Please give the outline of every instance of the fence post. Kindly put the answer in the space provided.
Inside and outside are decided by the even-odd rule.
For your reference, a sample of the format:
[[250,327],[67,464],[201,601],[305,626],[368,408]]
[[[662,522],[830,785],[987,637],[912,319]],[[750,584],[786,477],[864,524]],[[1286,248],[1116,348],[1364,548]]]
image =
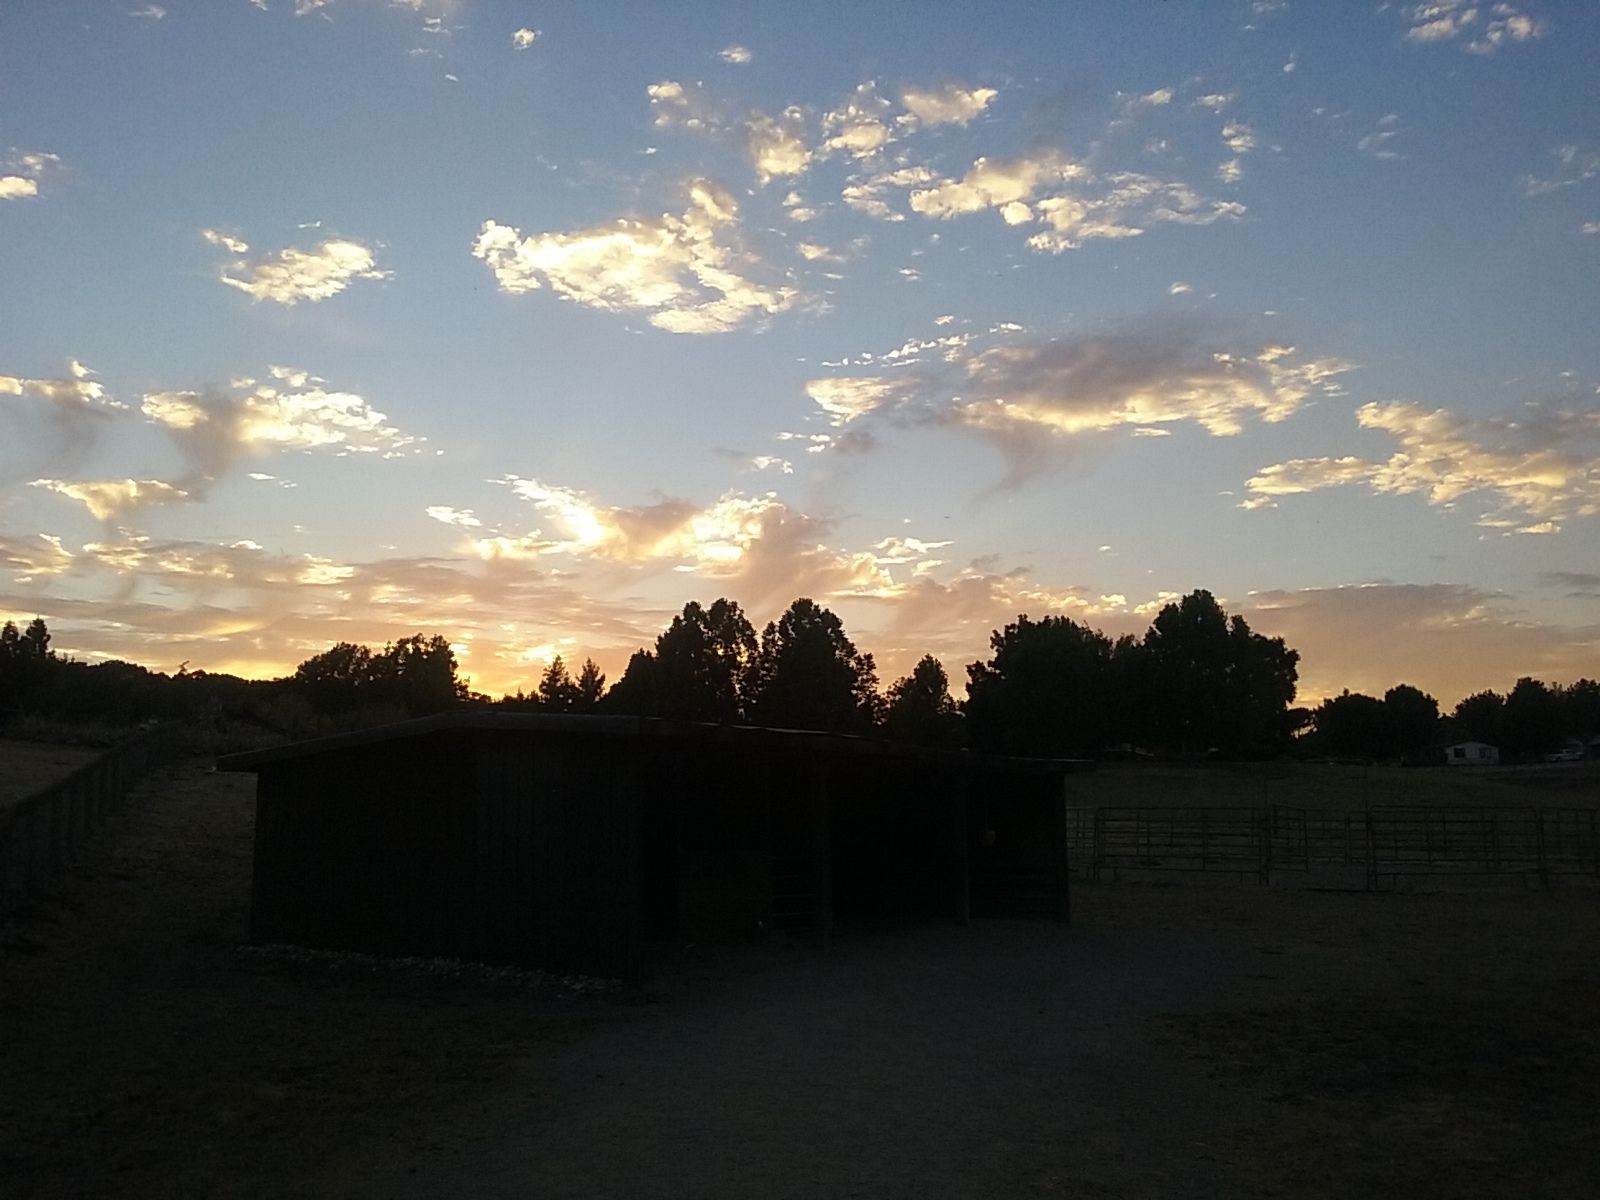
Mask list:
[[1538,870],[1541,886],[1548,889],[1549,879],[1545,832],[1545,816],[1547,810],[1541,808],[1536,811],[1537,854]]
[[1274,833],[1274,809],[1270,806],[1264,806],[1258,817],[1258,834],[1260,849],[1260,866],[1259,883],[1269,884],[1272,866],[1272,845]]
[[1099,882],[1104,846],[1104,806],[1094,809],[1093,845],[1092,854],[1091,879],[1095,882]]

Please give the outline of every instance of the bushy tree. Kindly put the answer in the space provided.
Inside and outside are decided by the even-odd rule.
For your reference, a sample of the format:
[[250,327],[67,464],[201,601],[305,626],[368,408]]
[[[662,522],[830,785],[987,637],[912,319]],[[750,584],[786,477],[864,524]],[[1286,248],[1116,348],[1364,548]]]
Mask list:
[[1534,758],[1556,748],[1562,736],[1561,703],[1559,697],[1542,681],[1524,676],[1518,680],[1506,698],[1503,713],[1504,749],[1513,757]]
[[650,651],[639,648],[631,656],[623,674],[605,695],[600,706],[606,711],[624,715],[643,716],[657,716],[656,691],[656,659]]
[[962,715],[949,691],[948,676],[941,663],[931,656],[924,656],[916,665],[911,674],[895,681],[888,690],[882,724],[884,734],[892,740],[920,745],[955,747],[962,743]]
[[858,651],[845,632],[840,617],[806,597],[795,600],[778,620],[767,625],[761,637],[757,656],[750,673],[750,715],[757,723],[769,726],[861,734],[871,729],[877,718],[876,672],[872,656]]
[[1384,701],[1371,696],[1346,690],[1339,696],[1324,700],[1314,711],[1315,728],[1327,752],[1339,757],[1378,760],[1387,757],[1390,747],[1390,734]]
[[1218,749],[1228,752],[1267,750],[1281,745],[1288,739],[1286,712],[1296,692],[1298,654],[1281,640],[1254,633],[1242,616],[1229,617],[1210,593],[1202,588],[1161,609],[1143,641],[1154,688],[1152,704],[1156,738],[1164,745],[1184,752]]
[[990,636],[992,655],[988,662],[968,665],[966,716],[970,745],[984,751],[1042,756],[1073,756],[1096,752],[1104,745],[1108,718],[1104,701],[1112,645],[1104,634],[1061,616],[1046,616],[1037,622],[1024,615]]
[[737,603],[721,597],[706,610],[697,602],[689,602],[657,639],[654,652],[653,691],[655,714],[680,719],[730,723],[742,720],[747,713],[751,671],[759,650],[755,631]]
[[1464,739],[1499,746],[1503,739],[1505,697],[1495,692],[1487,690],[1469,696],[1458,702],[1453,712],[1453,718],[1457,731]]
[[605,677],[591,658],[586,658],[575,683],[576,690],[575,711],[584,712],[592,712],[597,708],[604,695]]
[[550,662],[541,677],[538,687],[539,706],[551,712],[564,713],[573,711],[579,702],[580,694],[577,684],[573,681],[562,657],[558,654]]
[[1409,762],[1419,762],[1426,759],[1433,745],[1438,726],[1439,712],[1436,698],[1410,685],[1401,684],[1389,689],[1383,697],[1384,717],[1389,752]]

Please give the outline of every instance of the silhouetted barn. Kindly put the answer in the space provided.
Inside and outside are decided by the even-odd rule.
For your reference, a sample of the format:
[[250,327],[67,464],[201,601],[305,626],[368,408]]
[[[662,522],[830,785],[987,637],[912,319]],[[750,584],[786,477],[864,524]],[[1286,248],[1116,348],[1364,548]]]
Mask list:
[[437,956],[620,976],[636,971],[642,945],[653,939],[715,936],[770,926],[810,929],[825,941],[836,919],[867,917],[1069,916],[1063,776],[1078,764],[921,750],[836,735],[619,717],[463,712],[225,757],[218,768],[258,774],[251,940],[390,954]]

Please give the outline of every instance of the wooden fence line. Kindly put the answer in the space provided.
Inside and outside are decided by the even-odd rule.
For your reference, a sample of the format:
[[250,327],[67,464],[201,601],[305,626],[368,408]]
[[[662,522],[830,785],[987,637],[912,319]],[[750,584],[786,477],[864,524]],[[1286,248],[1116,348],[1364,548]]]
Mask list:
[[57,783],[0,807],[0,912],[48,889],[64,867],[75,860],[84,843],[119,809],[128,792],[152,770],[171,760],[177,753],[176,730],[170,726],[158,726],[128,737]]
[[1264,884],[1283,872],[1306,874],[1317,868],[1361,868],[1371,889],[1407,876],[1537,876],[1543,885],[1560,876],[1600,876],[1600,810],[1579,808],[1467,808],[1420,806],[1380,806],[1349,810],[1322,810],[1275,805],[1260,807],[1189,808],[1173,806],[1068,808],[1067,826],[1072,869],[1098,880],[1105,871],[1165,871],[1254,876]]

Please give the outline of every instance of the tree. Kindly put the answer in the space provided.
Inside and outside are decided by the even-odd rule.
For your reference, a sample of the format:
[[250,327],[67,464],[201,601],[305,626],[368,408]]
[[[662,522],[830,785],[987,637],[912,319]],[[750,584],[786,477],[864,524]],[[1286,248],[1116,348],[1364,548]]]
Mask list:
[[1346,690],[1339,696],[1324,700],[1314,711],[1315,728],[1327,751],[1336,757],[1376,760],[1386,757],[1391,747],[1385,702],[1371,696]]
[[418,717],[443,711],[466,698],[466,683],[458,679],[455,655],[447,639],[436,634],[430,638],[418,633],[386,646],[384,650],[370,658],[371,686],[378,700],[401,705],[409,716]]
[[840,617],[806,597],[795,600],[778,620],[765,626],[749,677],[751,717],[759,723],[770,726],[854,733],[864,733],[875,724],[879,702],[873,656],[859,652],[845,633]]
[[1585,677],[1564,688],[1558,689],[1562,714],[1561,719],[1562,733],[1583,739],[1589,739],[1600,733],[1600,682]]
[[576,699],[574,707],[577,711],[593,712],[604,695],[605,677],[591,658],[586,658],[576,682]]
[[51,638],[46,623],[42,617],[35,617],[29,624],[21,636],[20,649],[23,656],[37,660],[43,660],[52,656],[48,648]]
[[329,649],[300,663],[293,676],[294,684],[315,712],[326,714],[349,712],[366,701],[371,682],[371,651],[365,646],[341,641]]
[[759,650],[755,631],[737,603],[721,597],[706,610],[697,602],[689,602],[657,639],[654,654],[654,701],[657,715],[683,719],[729,723],[742,720],[746,714],[751,671]]
[[1495,692],[1486,690],[1469,696],[1459,702],[1453,712],[1453,719],[1458,729],[1466,739],[1500,747],[1503,740],[1503,732],[1505,697]]
[[632,655],[622,676],[603,697],[601,707],[607,711],[634,716],[656,716],[656,659],[649,650],[639,649]]
[[1560,743],[1562,710],[1559,697],[1542,681],[1524,676],[1518,680],[1506,698],[1503,713],[1504,749],[1513,757],[1534,758],[1555,748]]
[[1084,755],[1100,750],[1108,728],[1104,700],[1112,645],[1105,635],[1062,616],[1048,616],[1036,622],[1024,615],[991,636],[992,658],[986,663],[969,664],[966,712],[969,742],[976,749],[1005,753],[1049,756]]
[[1208,591],[1198,590],[1161,609],[1143,641],[1156,687],[1152,705],[1157,738],[1180,752],[1218,749],[1228,752],[1259,751],[1280,746],[1288,738],[1287,710],[1296,692],[1298,654],[1279,639],[1254,633],[1242,616],[1229,617]]
[[888,690],[883,719],[883,732],[892,740],[927,746],[960,746],[962,734],[962,717],[954,699],[950,695],[947,674],[941,663],[931,656],[924,656],[916,665],[911,674],[894,682]]
[[554,712],[571,712],[580,700],[579,686],[572,680],[561,655],[555,655],[542,675],[537,689],[541,707]]
[[1433,746],[1439,718],[1438,703],[1433,697],[1412,686],[1401,684],[1389,689],[1383,697],[1384,717],[1389,751],[1407,761],[1415,763],[1425,760]]

